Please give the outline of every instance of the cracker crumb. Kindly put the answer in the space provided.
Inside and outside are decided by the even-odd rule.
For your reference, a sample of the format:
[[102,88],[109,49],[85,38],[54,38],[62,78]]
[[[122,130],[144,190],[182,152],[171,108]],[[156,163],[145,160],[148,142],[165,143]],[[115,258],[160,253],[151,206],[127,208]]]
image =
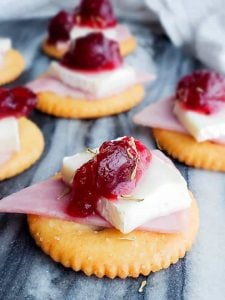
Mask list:
[[56,236],[53,238],[58,241],[60,240],[60,237]]
[[139,293],[142,293],[147,283],[146,279],[145,281],[144,279],[141,283],[141,284],[138,290]]

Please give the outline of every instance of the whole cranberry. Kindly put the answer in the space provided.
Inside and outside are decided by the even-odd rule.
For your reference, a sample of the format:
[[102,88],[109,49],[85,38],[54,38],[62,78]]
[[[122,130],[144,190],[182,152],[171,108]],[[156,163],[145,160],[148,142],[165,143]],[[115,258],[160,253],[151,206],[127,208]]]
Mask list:
[[111,4],[109,0],[83,0],[80,4],[75,10],[75,21],[77,25],[89,26],[99,28],[105,28],[115,26],[117,22],[113,12],[113,9]]
[[178,82],[176,90],[176,99],[186,108],[200,113],[207,114],[212,113],[214,109],[214,105],[220,102],[225,102],[225,77],[218,73],[214,71],[204,70],[200,70],[194,72],[191,74],[184,77]]
[[37,104],[37,98],[35,94],[30,90],[28,88],[22,87],[14,87],[16,88],[9,89],[1,88],[0,91],[0,118],[11,116],[23,116],[28,115]]
[[59,41],[67,42],[70,38],[70,32],[72,28],[74,20],[73,19],[73,14],[69,13],[65,11],[61,11],[54,17],[53,17],[49,23],[48,28],[48,43],[50,43],[54,44]]
[[113,201],[122,195],[130,195],[133,191],[137,183],[149,165],[151,158],[151,153],[141,142],[130,137],[125,137],[119,140],[105,142],[99,149],[99,153],[92,159],[86,163],[77,170],[73,180],[71,200],[68,207],[68,214],[78,217],[84,217],[97,212],[97,203],[100,197],[105,197]]
[[84,37],[80,38],[73,42],[68,52],[64,56],[61,61],[61,64],[67,67],[72,69],[76,69],[86,71],[96,71],[111,70],[116,68],[122,64],[123,60],[120,52],[118,43],[107,38],[101,33],[92,33]]

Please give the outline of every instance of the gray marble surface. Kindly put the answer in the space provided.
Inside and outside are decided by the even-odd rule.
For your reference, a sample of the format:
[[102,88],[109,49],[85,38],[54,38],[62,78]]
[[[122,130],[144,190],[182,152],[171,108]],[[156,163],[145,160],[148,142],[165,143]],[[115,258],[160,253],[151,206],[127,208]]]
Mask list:
[[[225,298],[225,186],[225,174],[208,172],[190,168],[176,162],[177,166],[185,177],[190,188],[194,193],[199,203],[201,219],[201,226],[197,241],[191,252],[176,264],[167,269],[151,275],[146,278],[142,276],[137,279],[98,279],[93,276],[89,278],[80,272],[76,273],[54,262],[37,247],[29,234],[25,215],[0,214],[0,299],[27,299],[31,300],[54,299],[147,299],[156,300],[173,299],[202,300],[215,299],[219,300]],[[0,183],[0,198],[50,176],[56,172],[60,167],[62,156],[70,155],[87,147],[95,147],[105,140],[124,135],[132,135],[140,139],[153,149],[155,145],[149,129],[136,126],[132,123],[132,116],[147,104],[171,93],[178,79],[183,75],[201,66],[193,59],[172,46],[166,38],[154,35],[146,24],[130,23],[131,28],[138,39],[139,45],[138,50],[127,60],[140,69],[151,70],[152,66],[151,57],[152,54],[159,78],[146,89],[146,96],[143,103],[131,111],[117,116],[87,121],[58,119],[36,112],[31,115],[31,119],[38,124],[44,133],[46,144],[44,153],[40,161],[27,171],[17,177]],[[26,83],[45,70],[51,60],[40,52],[40,43],[43,37],[46,21],[23,21],[25,22],[1,23],[0,30],[0,35],[11,37],[15,46],[25,55],[27,62],[27,70],[13,85]],[[141,282],[146,279],[147,284],[142,294],[137,292]]]

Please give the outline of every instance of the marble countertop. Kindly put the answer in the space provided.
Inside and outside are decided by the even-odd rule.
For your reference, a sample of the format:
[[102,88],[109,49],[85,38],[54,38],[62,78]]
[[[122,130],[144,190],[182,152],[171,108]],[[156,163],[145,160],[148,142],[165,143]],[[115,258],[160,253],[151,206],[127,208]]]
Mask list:
[[[76,273],[54,262],[37,247],[29,234],[25,215],[0,214],[0,299],[26,299],[33,300],[52,299],[56,300],[61,299],[148,299],[152,300],[177,299],[193,300],[224,299],[225,291],[225,174],[203,171],[190,168],[176,162],[177,166],[181,171],[198,201],[200,209],[201,223],[199,234],[195,245],[185,258],[169,268],[146,277],[141,276],[137,279],[98,279],[93,276],[88,278],[81,272]],[[201,67],[199,63],[173,46],[164,36],[153,35],[147,25],[135,23],[129,23],[133,32],[137,36],[139,45],[137,51],[129,57],[128,61],[139,69],[152,70],[152,58],[156,68],[158,76],[157,80],[146,89],[146,97],[142,104],[129,112],[116,116],[87,121],[58,119],[36,112],[31,115],[31,119],[38,124],[44,133],[46,144],[43,156],[33,167],[17,177],[0,183],[0,198],[50,176],[59,170],[62,157],[66,155],[70,155],[87,147],[95,147],[105,140],[125,135],[132,135],[140,139],[150,147],[154,149],[155,143],[148,128],[135,126],[132,122],[132,115],[150,103],[170,94],[173,90],[179,77],[195,69]],[[27,71],[13,85],[26,83],[42,73],[47,67],[51,60],[40,51],[40,44],[43,37],[46,25],[46,20],[38,20],[7,23],[1,23],[0,30],[0,36],[10,36],[13,40],[13,44],[25,55],[27,62]],[[147,280],[147,284],[142,293],[137,292],[143,280]]]

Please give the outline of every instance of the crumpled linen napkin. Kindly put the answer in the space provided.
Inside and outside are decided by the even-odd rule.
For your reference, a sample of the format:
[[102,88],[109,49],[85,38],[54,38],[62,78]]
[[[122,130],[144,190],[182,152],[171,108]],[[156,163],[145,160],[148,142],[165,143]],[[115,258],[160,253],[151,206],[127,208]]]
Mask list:
[[[161,24],[173,43],[179,47],[183,47],[189,51],[208,66],[217,70],[225,73],[225,23],[224,0],[121,0],[111,0],[114,5],[117,14],[124,17],[142,20],[154,21],[158,19]],[[75,6],[78,0],[35,0],[37,1],[23,0],[18,1],[12,0],[0,0],[0,20],[49,16],[55,14],[58,10],[63,8],[68,9]]]
[[177,46],[181,46],[192,52],[194,55],[206,65],[221,72],[225,73],[225,15],[224,6],[225,4],[224,0],[154,0],[145,0],[146,5],[153,11],[156,13],[163,27],[172,41]]

